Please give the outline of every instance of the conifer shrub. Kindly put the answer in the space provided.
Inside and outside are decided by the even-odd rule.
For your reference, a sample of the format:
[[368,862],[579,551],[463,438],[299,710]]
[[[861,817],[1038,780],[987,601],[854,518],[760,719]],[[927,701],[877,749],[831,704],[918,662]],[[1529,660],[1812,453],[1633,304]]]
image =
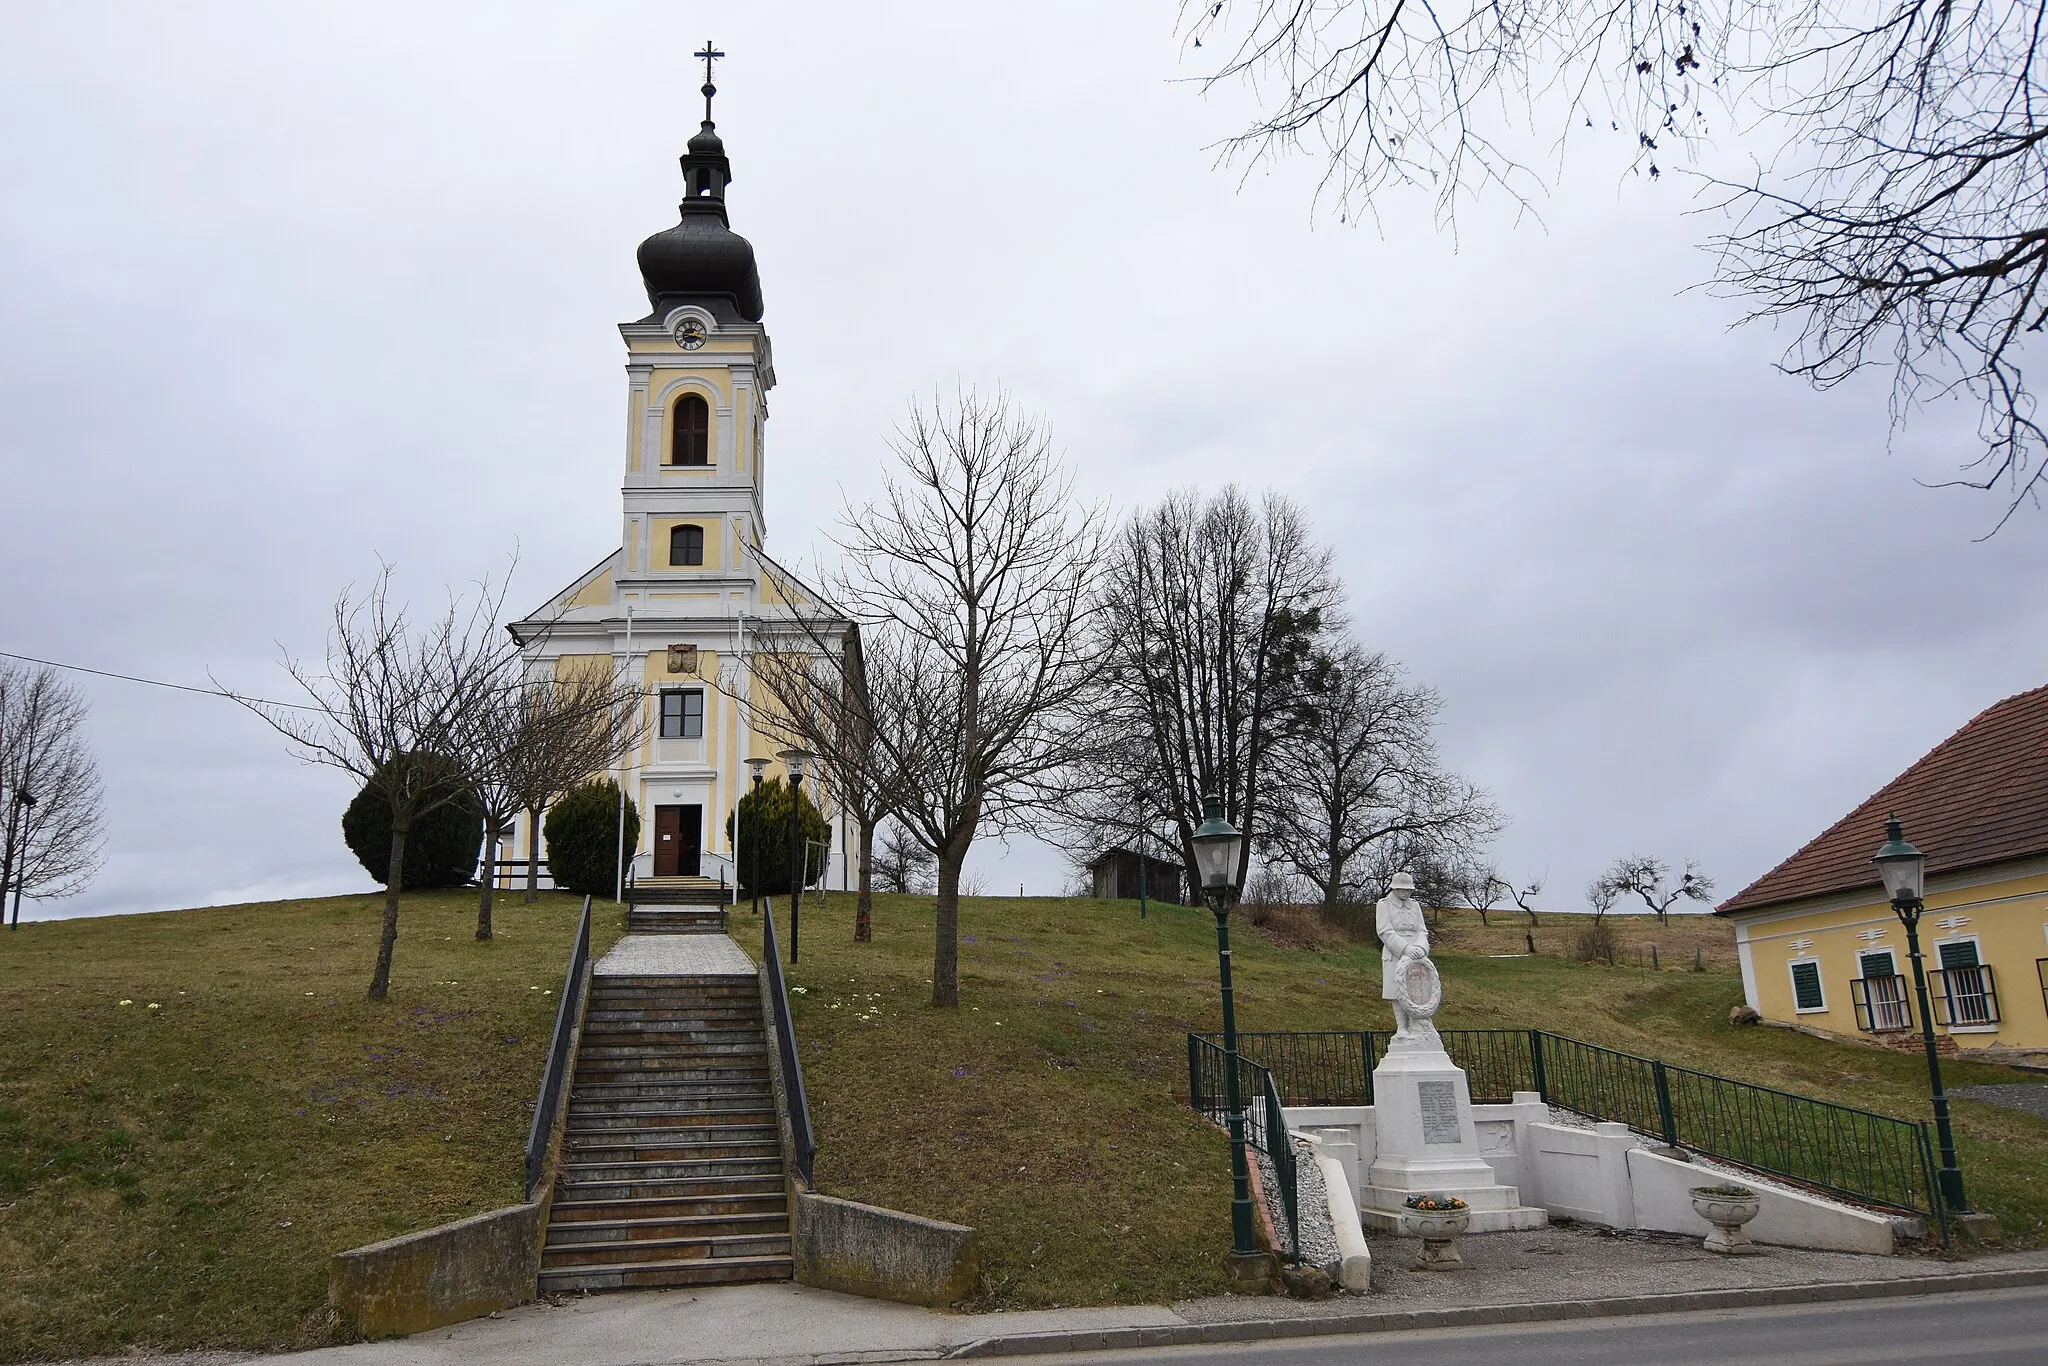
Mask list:
[[[793,847],[792,790],[783,778],[774,778],[742,796],[737,808],[739,877],[747,896],[754,895],[755,853],[759,851],[761,895],[787,895],[796,856]],[[832,826],[821,813],[807,794],[799,791],[795,798],[801,805],[801,818],[807,845],[806,885],[823,874]],[[725,828],[729,839],[734,833],[735,815],[728,815]]]
[[[615,781],[602,777],[573,789],[553,805],[544,822],[548,869],[557,887],[578,893],[611,898],[619,885],[620,790]],[[628,798],[624,806],[624,845],[629,859],[638,845],[640,818],[634,803]]]
[[[483,813],[468,785],[454,799],[416,816],[408,833],[403,865],[402,889],[430,889],[464,885],[474,877],[483,836]],[[343,813],[342,828],[346,844],[377,883],[382,885],[388,875],[392,821],[390,803],[377,782],[366,783]],[[450,783],[458,782],[452,761],[441,759],[421,760],[447,770]]]

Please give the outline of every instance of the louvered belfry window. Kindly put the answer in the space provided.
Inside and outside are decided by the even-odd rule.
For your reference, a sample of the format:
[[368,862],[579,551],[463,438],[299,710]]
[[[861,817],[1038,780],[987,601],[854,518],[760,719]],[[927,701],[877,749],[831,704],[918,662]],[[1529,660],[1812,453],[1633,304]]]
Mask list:
[[671,464],[694,466],[708,466],[709,411],[707,403],[701,396],[690,394],[684,396],[675,406]]

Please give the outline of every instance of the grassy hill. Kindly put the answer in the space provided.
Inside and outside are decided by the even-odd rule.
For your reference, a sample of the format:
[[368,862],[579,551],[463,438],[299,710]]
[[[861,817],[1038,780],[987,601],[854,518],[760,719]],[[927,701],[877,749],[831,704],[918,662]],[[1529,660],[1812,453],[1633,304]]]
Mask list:
[[[407,896],[388,1001],[366,1001],[382,898],[348,897],[25,925],[0,935],[0,1360],[110,1353],[132,1345],[274,1347],[315,1345],[340,1335],[326,1308],[326,1258],[332,1252],[521,1199],[520,1154],[581,901],[550,894],[531,908],[516,894],[497,903],[495,942],[476,944],[473,892]],[[624,928],[614,909],[600,937],[607,946]]]
[[[375,949],[377,898],[351,897],[24,926],[0,937],[0,1361],[111,1352],[137,1346],[309,1347],[344,1335],[325,1309],[325,1258],[334,1251],[519,1199],[519,1154],[575,919],[571,898],[500,902],[496,943],[475,944],[470,894],[408,896],[389,1001],[362,999]],[[1227,1229],[1228,1170],[1222,1138],[1173,1099],[1185,1086],[1185,1031],[1216,1027],[1213,923],[1203,911],[1159,906],[1141,923],[1134,903],[992,898],[963,902],[962,1005],[956,1013],[929,1008],[930,898],[880,897],[873,944],[851,943],[852,898],[840,893],[804,906],[803,962],[790,972],[826,1190],[981,1227],[987,1268],[982,1308],[1154,1300],[1218,1290]],[[1516,918],[1496,914],[1491,930],[1452,919],[1443,941],[1448,1026],[1533,1025],[1903,1116],[1924,1113],[1924,1074],[1916,1058],[1725,1022],[1740,991],[1724,926],[1626,921],[1619,968],[1557,958],[1574,927],[1544,922],[1537,958],[1491,958],[1523,945]],[[1389,1027],[1373,948],[1304,916],[1282,914],[1254,930],[1240,913],[1236,938],[1241,1021],[1246,1029]],[[1958,1114],[1971,1193],[2024,1242],[2048,1239],[2048,1122],[1962,1101]],[[758,952],[759,923],[740,907],[732,932]],[[2012,1079],[2003,1070],[1958,1064],[1956,1082]],[[599,917],[599,950],[623,928],[612,907]],[[1656,940],[1666,972],[1634,968]]]

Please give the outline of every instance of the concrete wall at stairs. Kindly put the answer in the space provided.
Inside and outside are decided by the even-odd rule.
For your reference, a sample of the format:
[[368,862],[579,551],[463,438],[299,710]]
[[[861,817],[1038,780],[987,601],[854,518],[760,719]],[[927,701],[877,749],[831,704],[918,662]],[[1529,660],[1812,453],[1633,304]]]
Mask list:
[[329,1303],[372,1338],[414,1333],[470,1319],[535,1298],[545,1202],[538,1199],[528,1203],[480,1214],[450,1224],[335,1254],[330,1260]]
[[973,1295],[979,1276],[979,1246],[977,1230],[809,1192],[800,1192],[796,1198],[792,1248],[797,1282],[832,1291],[941,1308]]

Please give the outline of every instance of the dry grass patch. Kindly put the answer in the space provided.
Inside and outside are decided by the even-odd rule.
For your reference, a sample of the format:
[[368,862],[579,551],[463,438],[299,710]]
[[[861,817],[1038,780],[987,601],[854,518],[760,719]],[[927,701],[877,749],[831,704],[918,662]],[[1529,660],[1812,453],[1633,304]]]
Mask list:
[[[0,1361],[87,1355],[147,1347],[303,1348],[345,1336],[326,1308],[326,1260],[332,1252],[519,1200],[521,1149],[580,902],[551,894],[530,908],[517,893],[498,902],[496,941],[475,943],[473,892],[408,895],[389,1000],[366,1001],[381,911],[380,897],[360,896],[34,924],[0,938]],[[617,911],[602,919],[606,944],[623,929]]]

